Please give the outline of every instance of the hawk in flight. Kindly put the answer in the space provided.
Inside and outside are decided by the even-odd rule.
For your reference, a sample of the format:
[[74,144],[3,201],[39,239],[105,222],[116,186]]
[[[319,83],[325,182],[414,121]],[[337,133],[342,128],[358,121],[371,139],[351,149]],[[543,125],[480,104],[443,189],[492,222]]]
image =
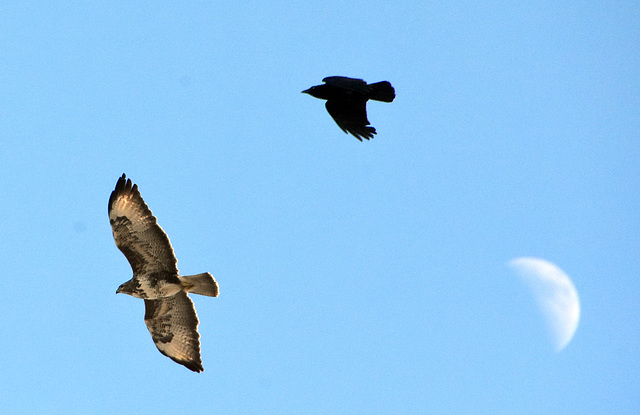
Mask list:
[[325,105],[327,110],[339,127],[346,133],[350,133],[359,140],[372,138],[376,131],[370,124],[366,112],[366,104],[369,99],[384,102],[392,102],[395,97],[395,91],[389,82],[383,81],[371,84],[367,84],[364,80],[338,76],[331,76],[323,79],[324,84],[311,87],[303,92],[317,98],[327,100]]
[[204,370],[201,361],[199,335],[197,328],[199,321],[193,304],[187,293],[191,293],[214,297],[218,296],[219,290],[217,283],[209,272],[190,276],[180,276],[178,272],[177,261],[169,239],[143,200],[137,187],[123,173],[110,197],[108,205],[108,213],[116,245],[126,257],[133,270],[133,277],[118,288],[116,293],[123,293],[145,300],[145,322],[155,344],[160,352],[196,373]]

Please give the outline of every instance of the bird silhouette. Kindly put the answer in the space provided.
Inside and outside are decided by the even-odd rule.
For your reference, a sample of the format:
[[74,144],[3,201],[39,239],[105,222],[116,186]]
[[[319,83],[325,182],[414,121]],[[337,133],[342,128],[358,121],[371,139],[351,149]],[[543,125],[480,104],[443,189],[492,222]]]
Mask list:
[[350,133],[359,140],[372,138],[376,133],[376,129],[370,125],[366,111],[366,105],[368,100],[391,102],[395,99],[395,90],[387,80],[371,84],[367,84],[364,80],[339,76],[331,76],[323,79],[324,84],[314,86],[302,92],[317,98],[327,100],[325,105],[327,110],[339,127],[346,133]]

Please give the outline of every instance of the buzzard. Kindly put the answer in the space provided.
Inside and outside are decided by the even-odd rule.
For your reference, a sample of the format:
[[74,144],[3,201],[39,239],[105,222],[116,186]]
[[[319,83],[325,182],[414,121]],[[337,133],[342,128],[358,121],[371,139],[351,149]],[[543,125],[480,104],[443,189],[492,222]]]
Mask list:
[[132,267],[133,277],[118,288],[116,293],[123,293],[145,300],[145,313],[144,320],[156,346],[161,353],[196,373],[204,370],[201,361],[197,313],[187,292],[213,297],[219,296],[218,284],[209,272],[190,276],[180,276],[178,272],[177,261],[169,239],[142,198],[137,186],[123,174],[117,182],[115,189],[111,194],[108,205],[108,213],[116,245],[125,256]]
[[372,138],[376,131],[369,123],[366,112],[366,104],[369,99],[384,102],[392,102],[395,97],[395,91],[389,82],[383,81],[371,84],[367,84],[364,80],[338,76],[331,76],[323,79],[324,84],[311,87],[303,92],[317,98],[327,100],[325,105],[327,110],[339,127],[346,133],[350,133],[359,140]]

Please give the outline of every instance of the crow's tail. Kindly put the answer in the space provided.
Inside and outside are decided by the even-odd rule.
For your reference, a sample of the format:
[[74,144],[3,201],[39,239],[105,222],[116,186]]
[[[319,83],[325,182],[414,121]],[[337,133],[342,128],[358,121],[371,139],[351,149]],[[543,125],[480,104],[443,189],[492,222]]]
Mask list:
[[369,96],[369,99],[386,102],[392,102],[395,97],[395,91],[389,82],[385,81],[369,84],[371,88],[371,92]]

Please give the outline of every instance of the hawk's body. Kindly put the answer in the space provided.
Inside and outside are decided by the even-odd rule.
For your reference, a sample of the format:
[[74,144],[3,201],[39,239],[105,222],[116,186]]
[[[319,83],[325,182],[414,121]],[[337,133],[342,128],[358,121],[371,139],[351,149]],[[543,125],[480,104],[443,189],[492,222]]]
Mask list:
[[145,322],[159,351],[179,363],[194,371],[199,372],[203,370],[200,354],[199,334],[197,330],[198,320],[194,306],[186,292],[215,297],[219,294],[218,286],[211,274],[205,273],[192,276],[182,276],[178,275],[177,262],[170,241],[143,200],[136,186],[123,173],[111,195],[108,207],[110,221],[116,244],[128,260],[133,270],[133,278],[120,286],[117,291],[145,300]]

